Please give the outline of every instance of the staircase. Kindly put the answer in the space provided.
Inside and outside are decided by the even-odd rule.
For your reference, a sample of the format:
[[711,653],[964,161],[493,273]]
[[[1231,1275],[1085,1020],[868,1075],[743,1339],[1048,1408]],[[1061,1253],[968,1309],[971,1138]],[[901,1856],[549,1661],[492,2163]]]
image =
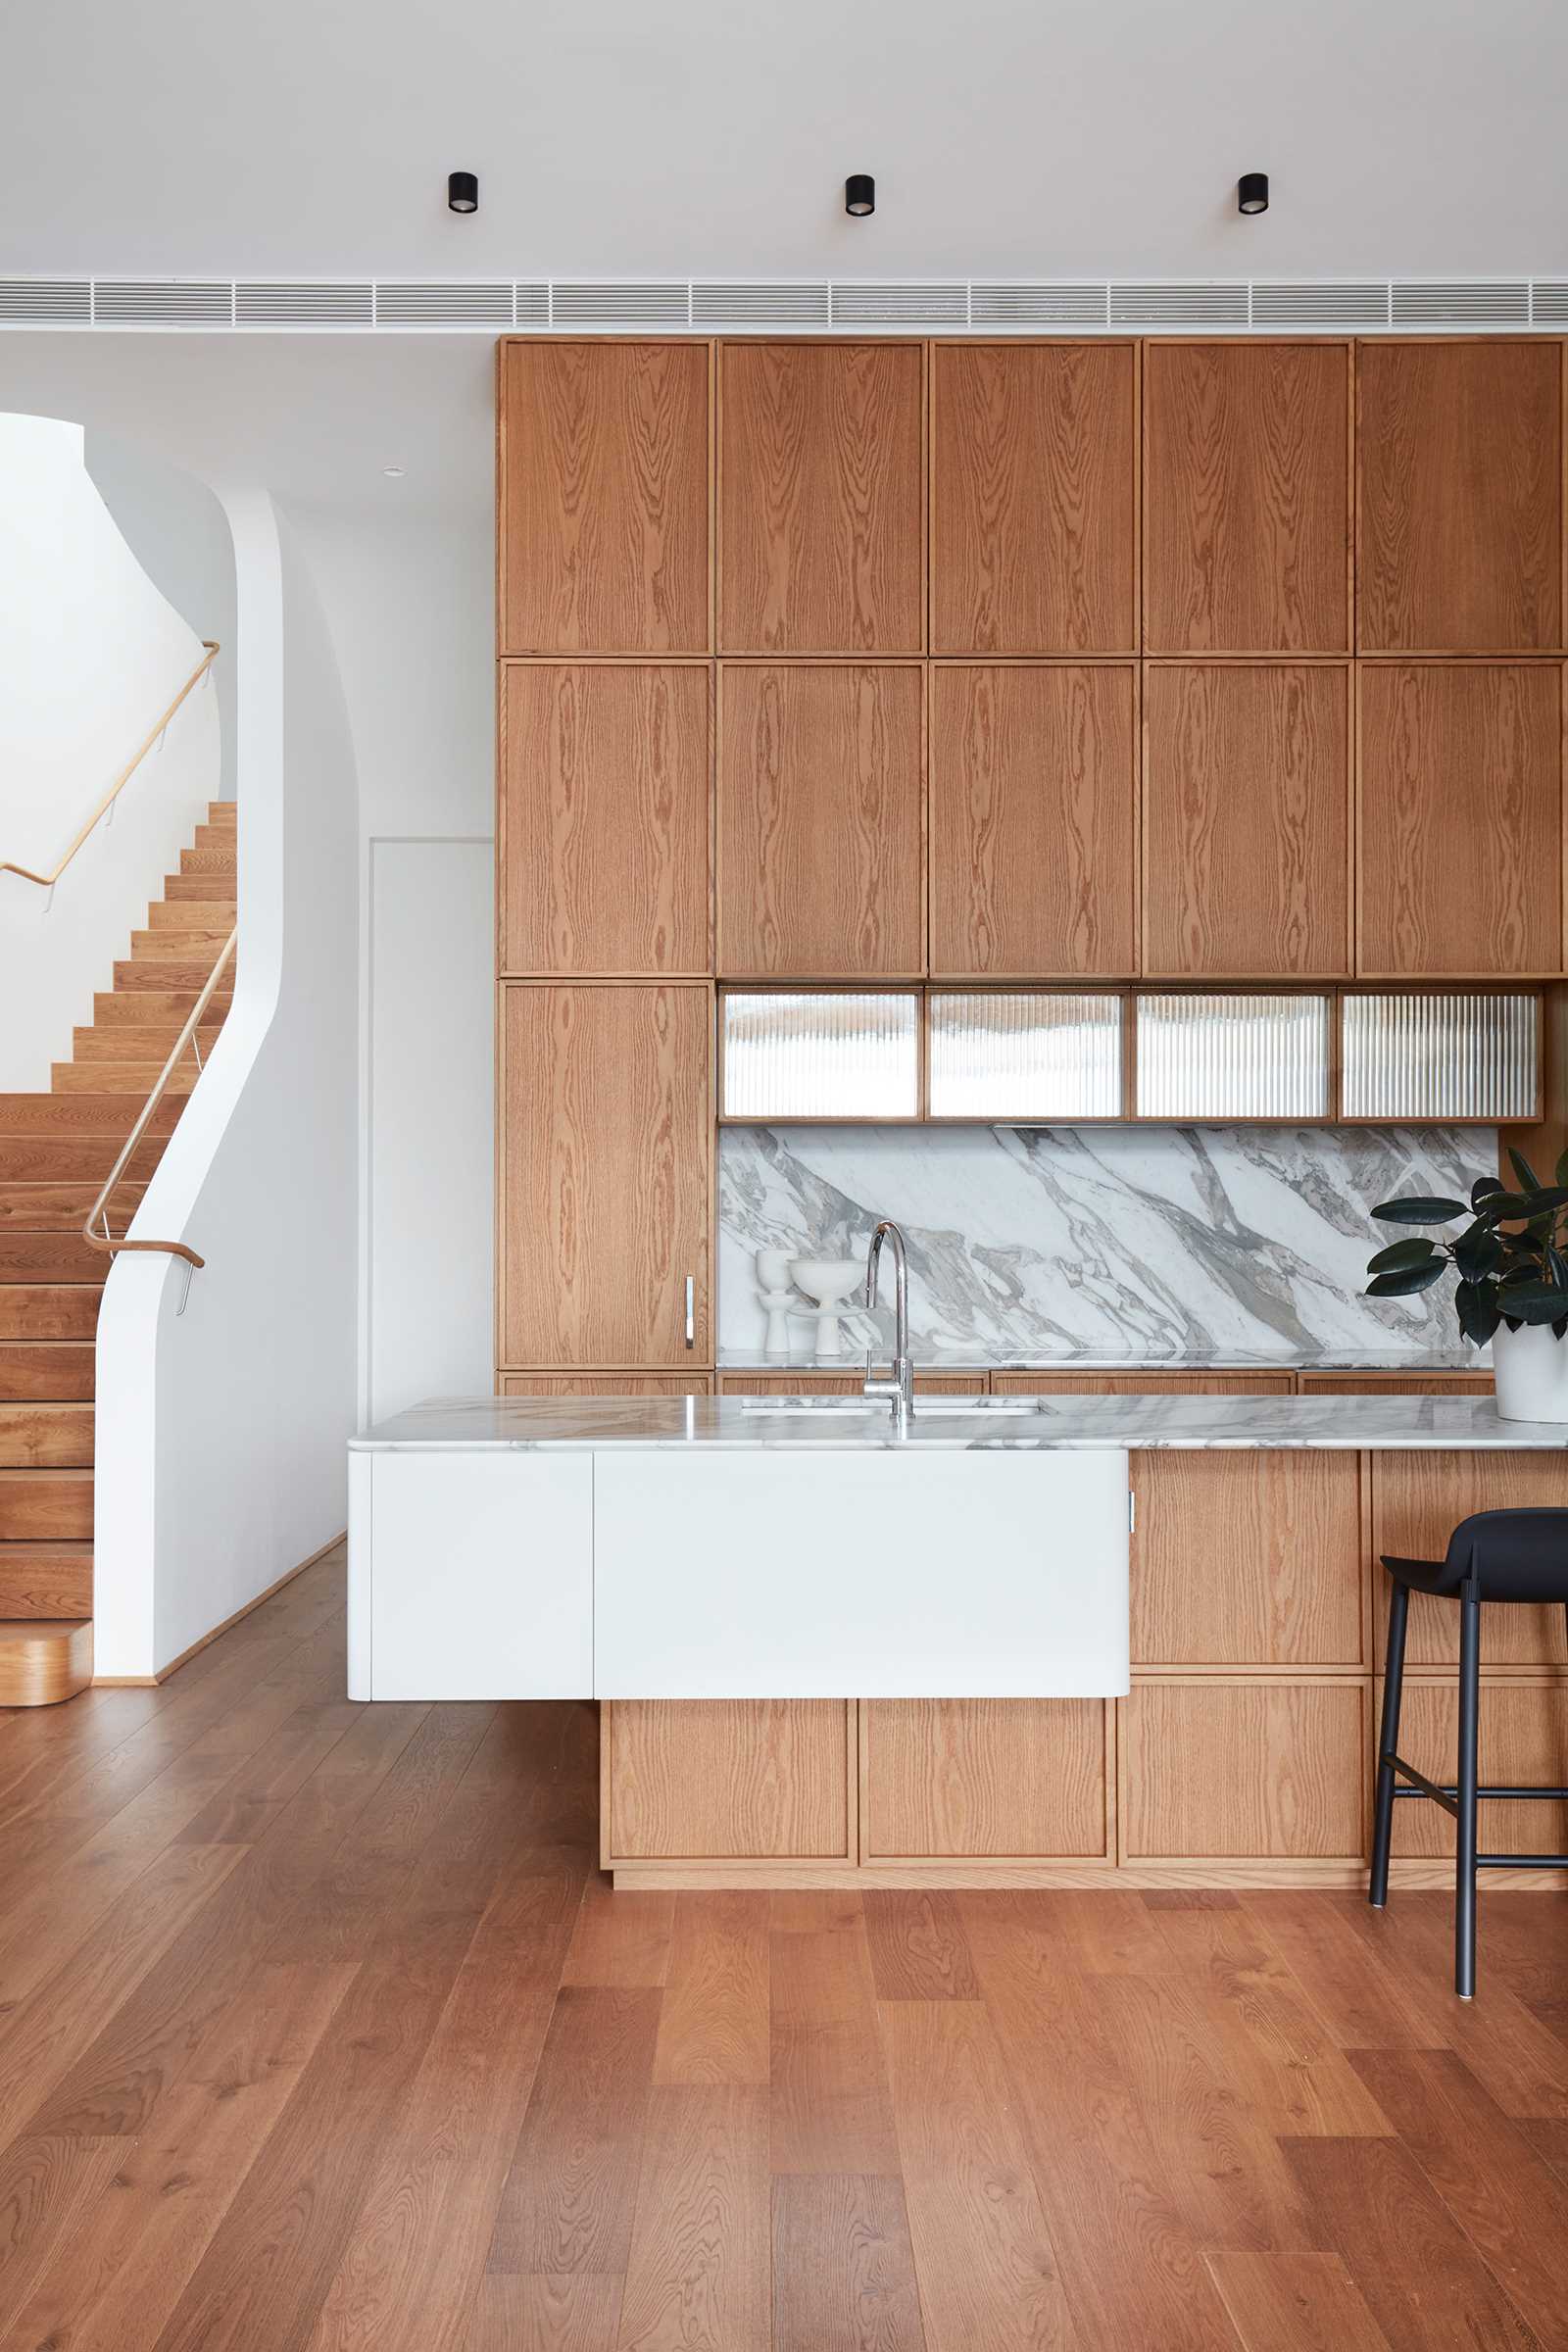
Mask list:
[[[82,1240],[83,1223],[235,923],[235,808],[217,802],[131,942],[129,959],[115,963],[113,992],[96,996],[92,1025],[76,1029],[72,1061],[54,1064],[50,1093],[0,1095],[0,1707],[44,1704],[73,1696],[92,1679],[94,1343],[100,1297],[111,1259]],[[172,1079],[145,1139],[109,1204],[114,1230],[122,1234],[198,1073],[193,1056]],[[198,1035],[203,1060],[229,1008],[231,967]]]

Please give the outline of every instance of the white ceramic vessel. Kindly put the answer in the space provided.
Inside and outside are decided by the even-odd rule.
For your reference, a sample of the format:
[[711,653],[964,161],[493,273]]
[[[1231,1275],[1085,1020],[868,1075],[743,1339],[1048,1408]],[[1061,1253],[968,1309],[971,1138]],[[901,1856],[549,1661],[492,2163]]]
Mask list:
[[1558,1342],[1548,1325],[1524,1325],[1516,1332],[1501,1324],[1493,1342],[1497,1415],[1510,1420],[1568,1423],[1568,1338]]
[[855,1259],[819,1260],[802,1257],[792,1261],[790,1271],[796,1284],[818,1307],[815,1348],[817,1358],[836,1357],[843,1352],[840,1320],[854,1293],[861,1289],[865,1275],[864,1261]]

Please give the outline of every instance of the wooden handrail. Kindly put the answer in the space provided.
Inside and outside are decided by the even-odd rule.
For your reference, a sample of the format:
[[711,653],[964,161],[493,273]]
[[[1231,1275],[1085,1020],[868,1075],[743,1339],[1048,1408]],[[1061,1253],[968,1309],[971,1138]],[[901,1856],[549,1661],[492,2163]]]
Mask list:
[[51,890],[110,808],[179,708],[208,671],[220,649],[219,641],[204,640],[204,658],[153,726],[133,756],[110,787],[51,871],[39,873],[13,861],[0,859],[0,871]]
[[234,954],[237,938],[237,925],[230,933],[160,1074],[82,1227],[83,1239],[93,1248],[111,1254],[127,1251],[164,1252],[183,1258],[193,1270],[202,1268],[206,1261],[184,1243],[145,1240],[113,1239],[109,1225],[108,1202],[143,1138],[185,1049],[194,1042],[199,1025],[222,974]]

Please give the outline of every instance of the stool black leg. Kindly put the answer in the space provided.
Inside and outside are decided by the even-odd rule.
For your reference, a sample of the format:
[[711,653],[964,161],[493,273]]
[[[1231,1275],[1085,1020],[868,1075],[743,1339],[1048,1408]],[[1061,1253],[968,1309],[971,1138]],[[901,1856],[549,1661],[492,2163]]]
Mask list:
[[1459,1753],[1458,1757],[1455,1951],[1455,1990],[1461,1999],[1474,1996],[1476,1972],[1477,1815],[1480,1616],[1479,1586],[1468,1578],[1460,1587]]
[[1408,1591],[1402,1584],[1392,1584],[1385,1668],[1385,1687],[1381,1720],[1369,1901],[1373,1907],[1385,1907],[1387,1902],[1396,1781],[1393,1759],[1396,1751],[1400,1710],[1408,1598]]

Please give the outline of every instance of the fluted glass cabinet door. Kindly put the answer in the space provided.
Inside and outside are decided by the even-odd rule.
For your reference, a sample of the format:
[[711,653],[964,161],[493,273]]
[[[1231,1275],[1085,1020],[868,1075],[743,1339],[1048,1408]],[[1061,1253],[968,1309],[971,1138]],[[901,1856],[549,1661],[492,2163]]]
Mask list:
[[1326,995],[1144,994],[1136,1000],[1136,1097],[1138,1117],[1170,1120],[1320,1120],[1330,1115],[1330,1000]]
[[1342,1116],[1348,1120],[1522,1120],[1537,1114],[1539,1001],[1535,994],[1473,993],[1348,995],[1344,1002],[1342,1059]]
[[793,993],[725,991],[722,998],[722,1081],[719,1115],[730,1120],[813,1119],[914,1119],[919,1113],[919,995],[915,992]]
[[1109,993],[933,992],[928,996],[929,1113],[932,1118],[1011,1123],[1117,1118],[1122,1111],[1122,999]]

